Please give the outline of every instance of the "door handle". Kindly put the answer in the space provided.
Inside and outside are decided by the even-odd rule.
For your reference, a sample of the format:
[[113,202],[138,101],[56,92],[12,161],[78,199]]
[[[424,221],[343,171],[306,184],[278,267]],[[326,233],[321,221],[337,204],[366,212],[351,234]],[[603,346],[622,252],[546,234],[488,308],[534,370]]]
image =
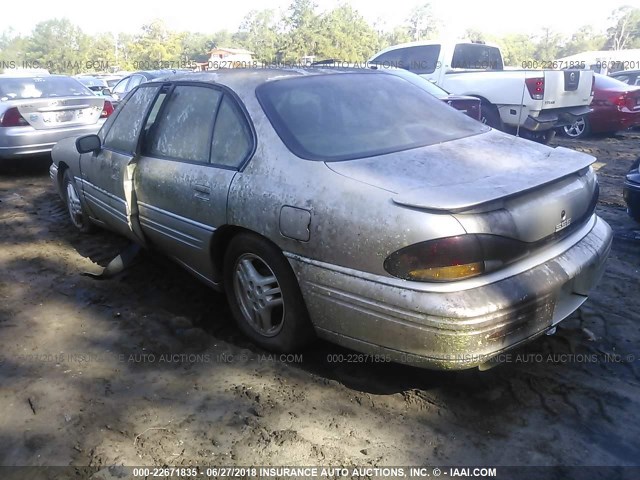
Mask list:
[[203,200],[208,201],[211,191],[210,187],[206,185],[198,184],[193,184],[193,188],[195,192],[194,195],[197,198]]
[[200,184],[194,184],[193,187],[195,191],[201,194],[210,195],[211,191],[210,187]]

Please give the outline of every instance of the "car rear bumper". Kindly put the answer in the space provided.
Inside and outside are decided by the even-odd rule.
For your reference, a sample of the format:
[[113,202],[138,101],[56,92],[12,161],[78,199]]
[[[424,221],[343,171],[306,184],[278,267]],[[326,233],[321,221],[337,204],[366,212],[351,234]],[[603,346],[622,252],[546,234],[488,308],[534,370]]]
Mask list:
[[300,282],[301,289],[318,335],[339,344],[359,351],[426,368],[445,369],[463,369],[481,365],[503,352],[546,332],[572,313],[584,302],[590,289],[601,277],[611,245],[612,236],[610,226],[594,214],[583,227],[554,246],[552,257],[518,273],[478,287],[451,291],[428,291],[429,285],[416,282],[390,282],[389,278],[369,275],[287,254]]
[[577,107],[543,110],[536,116],[529,115],[523,125],[525,129],[533,131],[543,131],[572,124],[581,117],[589,114],[593,110],[587,106],[582,107]]
[[26,156],[51,152],[54,145],[60,140],[67,137],[95,133],[99,130],[104,122],[104,119],[100,119],[96,124],[46,130],[35,130],[32,126],[0,128],[0,159],[17,158]]

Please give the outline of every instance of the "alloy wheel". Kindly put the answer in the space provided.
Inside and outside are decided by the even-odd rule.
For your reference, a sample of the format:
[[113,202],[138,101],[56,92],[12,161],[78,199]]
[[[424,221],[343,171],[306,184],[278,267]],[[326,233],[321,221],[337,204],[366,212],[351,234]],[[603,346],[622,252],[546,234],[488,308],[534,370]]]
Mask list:
[[277,278],[267,263],[260,257],[252,253],[245,253],[236,260],[233,272],[233,284],[234,292],[239,304],[242,315],[248,324],[259,334],[266,337],[276,336],[282,329],[284,324],[285,312],[281,288]]
[[74,185],[70,182],[67,182],[66,187],[67,205],[69,213],[71,220],[76,227],[80,229],[84,226],[82,206],[80,202],[79,196]]
[[580,136],[584,134],[586,126],[586,122],[584,118],[580,116],[580,118],[570,125],[563,127],[564,131],[567,136],[575,138]]

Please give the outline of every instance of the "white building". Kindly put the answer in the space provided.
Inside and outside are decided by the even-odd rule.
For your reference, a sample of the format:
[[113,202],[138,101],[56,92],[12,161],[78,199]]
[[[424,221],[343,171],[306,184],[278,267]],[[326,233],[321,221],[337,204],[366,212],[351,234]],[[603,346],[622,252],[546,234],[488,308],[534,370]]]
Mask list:
[[252,66],[253,60],[253,52],[243,49],[218,47],[211,50],[209,53],[208,69],[214,70],[220,68],[247,68]]

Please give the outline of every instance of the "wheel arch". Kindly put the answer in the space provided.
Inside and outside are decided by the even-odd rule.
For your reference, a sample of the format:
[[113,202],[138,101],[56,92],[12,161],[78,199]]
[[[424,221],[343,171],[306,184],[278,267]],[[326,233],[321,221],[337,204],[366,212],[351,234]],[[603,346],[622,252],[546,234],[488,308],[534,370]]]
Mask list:
[[217,228],[213,235],[210,246],[211,258],[213,262],[214,276],[222,281],[224,272],[224,260],[225,254],[232,240],[238,235],[243,233],[252,234],[270,243],[275,247],[282,252],[282,248],[270,239],[262,234],[258,232],[241,226],[229,224],[225,224]]
[[64,175],[66,171],[70,168],[66,162],[62,161],[58,163],[56,183],[57,189],[58,187],[58,192],[64,203],[66,204],[66,197],[63,190],[64,184]]

